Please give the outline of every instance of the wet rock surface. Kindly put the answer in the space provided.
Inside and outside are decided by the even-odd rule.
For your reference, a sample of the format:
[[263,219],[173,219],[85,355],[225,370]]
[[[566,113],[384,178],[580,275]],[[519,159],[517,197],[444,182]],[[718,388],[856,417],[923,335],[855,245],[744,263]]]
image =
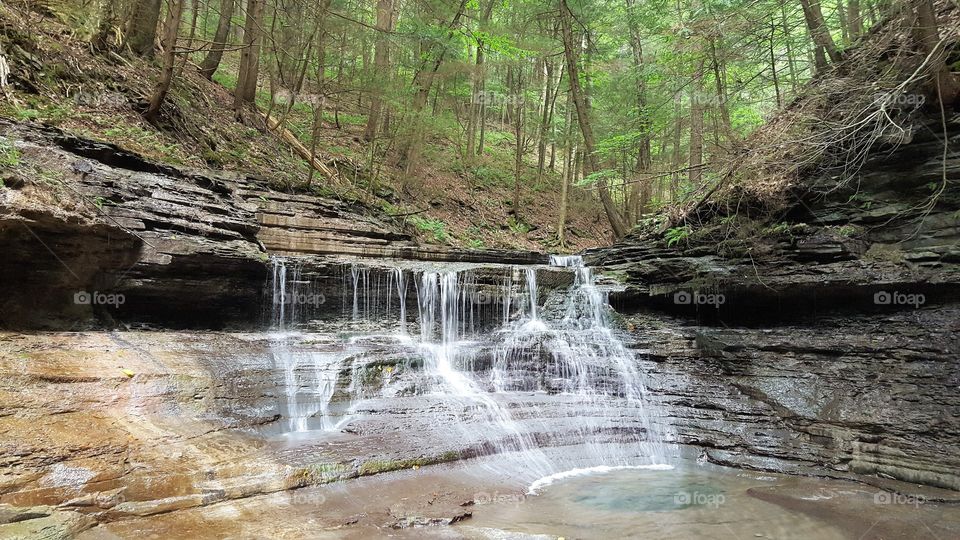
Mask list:
[[[693,447],[707,461],[749,469],[858,480],[907,496],[922,488],[926,500],[953,505],[960,490],[960,323],[955,186],[948,186],[916,236],[905,235],[916,223],[900,210],[919,202],[917,188],[935,173],[921,154],[916,179],[904,182],[886,161],[864,170],[876,190],[861,192],[854,208],[846,191],[808,199],[760,241],[765,255],[691,240],[681,251],[641,237],[591,255],[620,310],[614,342],[610,334],[498,333],[474,341],[455,366],[476,376],[486,400],[465,401],[437,392],[440,373],[409,340],[423,275],[437,267],[359,258],[391,256],[463,264],[472,270],[463,294],[443,309],[473,303],[468,324],[492,333],[512,303],[530,302],[524,279],[540,283],[540,316],[563,321],[568,306],[548,293],[574,284],[573,270],[541,267],[528,273],[510,265],[545,262],[541,253],[455,252],[412,245],[403,233],[349,205],[272,191],[254,179],[167,167],[47,128],[0,122],[0,130],[20,148],[26,165],[4,180],[0,235],[10,248],[0,264],[3,280],[0,326],[23,328],[139,327],[172,328],[274,328],[271,333],[140,331],[0,333],[0,535],[96,538],[214,534],[299,535],[314,528],[334,537],[421,536],[483,538],[503,536],[498,528],[464,526],[478,510],[476,485],[490,485],[487,493],[510,493],[524,486],[477,478],[396,484],[380,495],[377,480],[533,447],[537,452],[589,442],[592,459],[636,457],[651,438]],[[757,489],[750,496],[832,521],[856,521],[856,512],[826,510],[782,489]],[[283,268],[292,294],[320,300],[275,319],[276,276]],[[644,373],[646,413],[626,399],[623,369]],[[77,302],[79,292],[123,294],[122,306]],[[629,366],[609,366],[622,341],[636,360]],[[510,427],[490,430],[490,410],[508,411]],[[58,176],[39,188],[29,168]],[[409,324],[399,324],[400,307],[398,290],[404,290]],[[287,321],[300,321],[311,333],[281,332]],[[703,305],[694,295],[723,294],[724,302]],[[566,468],[584,466],[587,457],[571,452]],[[906,535],[909,524],[878,529],[884,534]],[[267,252],[296,256],[297,260],[270,260]],[[570,342],[583,354],[570,364]],[[577,393],[581,375],[590,391]]]
[[[654,236],[634,235],[618,245],[588,253],[586,259],[625,286],[611,297],[647,359],[645,370],[651,374],[651,392],[666,409],[664,422],[675,426],[679,441],[704,447],[711,460],[745,467],[850,477],[857,474],[879,481],[890,478],[960,491],[960,464],[957,460],[960,423],[960,267],[955,254],[960,236],[960,194],[955,157],[942,164],[943,144],[924,132],[911,143],[871,159],[848,185],[837,187],[835,178],[814,178],[792,194],[792,201],[780,216],[754,221],[735,216],[714,220],[735,225],[695,228],[672,246]],[[723,208],[707,205],[690,219],[722,214]],[[959,131],[955,122],[950,128],[951,145]]]

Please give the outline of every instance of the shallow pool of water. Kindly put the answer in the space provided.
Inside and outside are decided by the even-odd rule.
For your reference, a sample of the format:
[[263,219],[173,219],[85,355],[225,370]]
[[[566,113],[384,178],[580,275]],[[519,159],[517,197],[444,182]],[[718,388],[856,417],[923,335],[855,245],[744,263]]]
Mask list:
[[955,538],[960,524],[960,513],[954,508],[930,503],[910,505],[908,501],[890,502],[885,492],[862,484],[750,472],[680,459],[671,471],[652,468],[602,468],[581,474],[573,474],[543,486],[534,494],[497,493],[481,494],[472,518],[462,523],[463,528],[491,537],[494,530],[510,535],[526,534],[570,538],[654,538],[661,539],[718,538],[795,538],[823,540],[850,538]]

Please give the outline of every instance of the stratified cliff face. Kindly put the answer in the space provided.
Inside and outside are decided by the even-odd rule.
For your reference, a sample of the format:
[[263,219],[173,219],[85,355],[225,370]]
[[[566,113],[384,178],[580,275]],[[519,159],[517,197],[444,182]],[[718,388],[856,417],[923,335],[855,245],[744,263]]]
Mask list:
[[[617,245],[588,253],[588,261],[625,281],[627,290],[613,298],[649,359],[654,376],[653,393],[664,405],[681,441],[706,447],[710,459],[753,467],[843,475],[858,473],[960,490],[960,268],[960,163],[953,152],[943,165],[943,145],[934,127],[917,130],[912,142],[870,160],[852,184],[836,189],[831,178],[813,178],[786,213],[761,223],[738,218],[714,219],[732,226],[705,226],[670,248],[659,237],[636,235]],[[955,148],[960,126],[950,125],[951,150]]]
[[15,163],[4,166],[0,199],[0,240],[5,248],[0,265],[0,328],[16,328],[78,329],[96,326],[112,327],[142,323],[181,328],[252,327],[260,322],[264,287],[270,272],[269,255],[315,255],[314,268],[339,286],[340,274],[328,256],[385,257],[456,261],[465,260],[516,263],[547,262],[544,254],[499,251],[465,252],[418,245],[392,224],[369,216],[370,211],[316,196],[281,193],[268,188],[265,181],[226,173],[180,169],[151,162],[116,147],[68,135],[53,128],[0,120],[0,136],[14,149]]

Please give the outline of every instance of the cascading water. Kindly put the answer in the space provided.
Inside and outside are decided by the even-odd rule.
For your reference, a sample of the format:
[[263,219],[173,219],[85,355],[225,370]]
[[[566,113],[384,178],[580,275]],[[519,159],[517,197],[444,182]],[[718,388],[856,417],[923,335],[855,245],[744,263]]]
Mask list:
[[[452,420],[430,429],[447,437],[520,459],[525,470],[535,477],[544,477],[585,464],[617,467],[663,463],[664,457],[656,432],[645,410],[644,383],[635,357],[618,338],[610,319],[607,297],[579,256],[554,256],[549,267],[472,266],[394,267],[352,265],[344,278],[344,315],[353,328],[339,355],[311,358],[295,353],[288,339],[277,344],[284,351],[273,354],[287,373],[285,411],[291,432],[375,422],[377,409],[387,397],[436,402],[427,408],[445,412]],[[287,269],[285,261],[274,261],[273,295],[289,294],[302,284],[298,267]],[[540,451],[542,446],[585,446],[592,461],[568,463]],[[297,329],[302,313],[281,302],[274,305],[274,329]],[[332,367],[352,373],[338,395],[336,377],[320,377]],[[349,396],[347,403],[339,403],[340,419],[328,418],[332,395]],[[538,278],[541,274],[568,286],[539,287]],[[416,313],[409,314],[407,296],[416,292]],[[407,333],[411,314],[419,325],[419,334]],[[329,366],[318,370],[318,361]]]
[[329,411],[330,401],[334,393],[342,361],[342,354],[300,349],[298,342],[299,335],[297,329],[310,307],[322,304],[321,297],[314,288],[312,283],[301,279],[302,265],[275,256],[272,260],[271,292],[272,296],[270,347],[273,363],[283,374],[285,399],[283,406],[289,432],[306,432],[311,418],[319,418],[319,429],[334,429],[337,423]]

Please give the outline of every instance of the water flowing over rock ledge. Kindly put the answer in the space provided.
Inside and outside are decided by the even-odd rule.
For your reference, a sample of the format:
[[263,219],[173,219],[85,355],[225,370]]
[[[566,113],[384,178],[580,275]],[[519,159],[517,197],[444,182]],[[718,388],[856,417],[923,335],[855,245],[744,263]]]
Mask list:
[[[62,177],[48,187],[5,177],[0,236],[9,248],[0,268],[5,276],[0,325],[12,329],[122,328],[126,331],[0,334],[0,505],[16,505],[14,520],[73,533],[98,523],[129,523],[294,489],[314,496],[328,483],[464,460],[519,455],[520,472],[537,477],[575,468],[636,463],[679,444],[697,450],[705,460],[752,469],[859,480],[908,493],[923,483],[928,500],[955,500],[960,486],[960,425],[956,261],[943,243],[957,240],[946,209],[937,208],[933,232],[902,248],[898,261],[865,257],[888,234],[880,227],[855,242],[834,230],[842,220],[777,241],[772,259],[713,254],[714,247],[693,243],[680,252],[641,238],[587,256],[605,272],[597,277],[575,257],[551,259],[540,253],[461,252],[415,247],[403,233],[344,204],[270,191],[254,179],[154,165],[110,146],[70,137],[49,128],[0,122],[0,131],[16,142],[26,164]],[[468,517],[476,496],[450,499],[442,513],[391,513],[387,527],[451,523]],[[929,297],[920,308],[876,305],[872,295],[886,290]],[[720,308],[675,302],[674,294],[698,292],[728,295]],[[76,303],[77,292],[124,294],[122,306]],[[170,331],[177,328],[240,329],[232,332]],[[621,313],[607,311],[607,294]]]
[[[20,506],[53,505],[95,516],[101,522],[160,514],[240,498],[479,456],[516,454],[528,481],[572,468],[609,464],[663,463],[664,451],[644,403],[642,374],[610,325],[604,294],[577,258],[555,258],[555,268],[496,266],[450,268],[354,267],[344,285],[342,315],[329,321],[314,319],[293,300],[315,294],[301,260],[272,260],[270,333],[249,334],[145,332],[5,334],[0,370],[13,376],[4,379],[2,432],[18,434],[1,440],[11,473],[2,478],[0,502]],[[586,445],[586,454],[546,453],[545,448]]]
[[[812,179],[781,216],[782,223],[742,220],[737,230],[707,225],[669,248],[660,237],[635,235],[614,246],[589,252],[584,258],[625,285],[610,298],[632,330],[641,354],[658,365],[644,368],[651,374],[650,395],[667,410],[680,442],[706,447],[706,456],[716,462],[763,469],[860,478],[879,483],[894,479],[960,491],[960,163],[952,156],[942,165],[938,123],[888,154],[877,154],[859,171],[859,180],[838,189],[834,178]],[[704,205],[690,219],[725,215],[722,205]],[[928,205],[929,183],[941,184],[944,172],[949,176],[935,204]],[[952,147],[960,134],[956,121],[949,124]]]

